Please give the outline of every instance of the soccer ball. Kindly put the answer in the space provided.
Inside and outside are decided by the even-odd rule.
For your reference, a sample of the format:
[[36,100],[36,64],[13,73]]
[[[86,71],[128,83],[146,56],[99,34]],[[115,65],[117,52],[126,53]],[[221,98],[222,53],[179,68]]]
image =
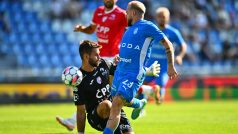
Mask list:
[[65,84],[68,86],[72,86],[74,87],[78,86],[81,82],[83,78],[82,72],[76,67],[74,66],[68,66],[70,67],[66,67],[62,73],[62,80],[64,83]]

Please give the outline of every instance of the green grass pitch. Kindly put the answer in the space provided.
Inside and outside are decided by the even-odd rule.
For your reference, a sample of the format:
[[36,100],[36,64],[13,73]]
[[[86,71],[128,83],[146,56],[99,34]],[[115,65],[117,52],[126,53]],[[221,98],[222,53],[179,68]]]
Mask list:
[[[230,101],[212,101],[208,102],[202,101],[195,101],[172,102],[166,103],[160,106],[157,106],[153,104],[148,104],[146,107],[146,116],[137,120],[131,122],[133,127],[136,134],[238,134],[238,101],[228,100]],[[78,132],[75,130],[70,132],[65,129],[58,124],[55,120],[55,116],[58,115],[65,117],[71,116],[75,109],[75,105],[71,104],[38,104],[33,105],[18,105],[0,106],[0,134],[75,134]],[[94,134],[101,133],[94,130],[87,123],[86,128],[86,134]],[[128,118],[130,116],[131,109],[126,108]]]

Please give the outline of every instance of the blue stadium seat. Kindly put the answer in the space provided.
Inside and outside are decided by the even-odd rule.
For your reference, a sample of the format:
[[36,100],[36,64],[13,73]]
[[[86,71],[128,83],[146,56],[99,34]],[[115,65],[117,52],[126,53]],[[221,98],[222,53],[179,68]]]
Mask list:
[[44,43],[49,44],[53,42],[53,34],[51,33],[47,33],[43,34],[43,39]]
[[47,53],[52,55],[60,53],[58,52],[58,48],[57,44],[45,44],[46,49],[45,53],[46,51]]
[[43,32],[41,33],[46,33],[50,32],[52,28],[51,29],[51,24],[48,22],[43,22],[39,24],[39,31]]
[[24,53],[24,48],[21,43],[15,43],[12,47],[14,54],[18,55]]
[[42,35],[38,33],[34,33],[32,36],[31,34],[32,38],[31,36],[31,41],[36,44],[39,43],[43,42],[42,41]]
[[36,54],[40,55],[46,53],[46,46],[44,45],[45,44],[39,43],[34,46],[35,48],[35,50]]
[[8,10],[10,5],[9,4],[7,1],[0,1],[0,11],[4,11]]
[[55,33],[54,39],[56,43],[62,43],[66,42],[66,35],[63,33],[57,33],[56,35]]
[[56,53],[50,57],[51,59],[51,63],[54,69],[55,68],[63,66],[62,65],[62,63],[61,56]]
[[24,48],[25,53],[28,54],[32,54],[36,53],[35,51],[35,47],[32,45],[34,44],[30,44],[28,43],[23,46]]
[[38,29],[39,25],[36,23],[29,23],[28,28],[29,26],[28,31],[31,33],[38,33],[38,31],[39,27]]
[[39,56],[35,54],[29,54],[31,55],[26,55],[27,62],[28,62],[31,67],[33,67],[35,65],[40,64],[39,61]]
[[20,2],[19,1],[17,2],[12,2],[10,7],[12,11],[13,11],[17,12],[22,10],[22,6]]
[[27,59],[27,55],[25,54],[20,54],[17,56],[18,64],[19,65],[25,67],[29,67],[29,63]]
[[63,64],[67,66],[73,65],[72,64],[73,60],[70,54],[63,56]]
[[6,54],[12,54],[13,52],[13,48],[11,44],[9,43],[4,43],[0,45],[0,52],[2,52]]
[[71,53],[70,48],[71,47],[66,45],[68,44],[63,44],[59,45],[59,53],[63,55],[66,55]]
[[[23,18],[24,14],[25,13],[17,12],[11,12],[11,16],[10,17],[14,17],[11,19],[15,22],[21,22],[25,20]],[[13,15],[14,16],[12,16],[12,15]]]
[[70,49],[71,52],[70,53],[75,55],[79,55],[79,50],[78,52],[79,48],[79,44],[77,43],[68,43],[68,45],[67,45]]
[[42,54],[41,56],[40,54],[39,61],[39,62],[44,68],[49,67],[50,67],[51,63],[49,58],[50,56],[46,54]]
[[20,34],[13,33],[11,34],[10,35],[8,39],[8,43],[12,43],[13,44],[20,41]]
[[27,23],[32,22],[37,22],[38,21],[37,16],[38,15],[34,12],[27,12],[24,17],[24,21],[29,22]]
[[30,30],[30,26],[29,29],[28,28],[25,27],[29,27],[27,26],[29,25],[24,22],[14,22],[12,23],[16,26],[16,30],[14,30],[18,33],[24,33],[28,32],[28,30]]
[[74,61],[73,62],[74,66],[81,67],[82,63],[82,62],[81,58],[79,54],[75,55],[74,54],[72,58]]
[[28,43],[31,39],[31,35],[26,33],[22,33],[18,35],[20,35],[20,42],[23,43]]

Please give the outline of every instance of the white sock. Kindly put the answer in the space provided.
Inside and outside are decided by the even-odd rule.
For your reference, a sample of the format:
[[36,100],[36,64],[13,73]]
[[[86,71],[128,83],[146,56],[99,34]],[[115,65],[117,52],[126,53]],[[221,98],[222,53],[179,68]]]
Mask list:
[[153,89],[153,87],[148,85],[143,85],[141,86],[142,90],[142,94],[150,95],[151,94],[154,92]]

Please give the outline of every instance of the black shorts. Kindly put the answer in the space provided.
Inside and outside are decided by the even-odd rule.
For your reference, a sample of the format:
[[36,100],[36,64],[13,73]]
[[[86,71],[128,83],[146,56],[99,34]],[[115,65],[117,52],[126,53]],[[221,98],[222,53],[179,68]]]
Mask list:
[[[96,109],[98,108],[95,108],[95,109],[91,111],[91,112],[87,114],[87,118],[90,125],[95,129],[99,131],[103,131],[106,126],[108,119],[103,119],[99,117],[99,114],[98,116]],[[121,117],[120,120],[119,125],[115,131],[114,134],[122,134],[126,132],[132,132],[133,130],[128,119],[127,118],[125,113],[122,109],[121,113]]]

